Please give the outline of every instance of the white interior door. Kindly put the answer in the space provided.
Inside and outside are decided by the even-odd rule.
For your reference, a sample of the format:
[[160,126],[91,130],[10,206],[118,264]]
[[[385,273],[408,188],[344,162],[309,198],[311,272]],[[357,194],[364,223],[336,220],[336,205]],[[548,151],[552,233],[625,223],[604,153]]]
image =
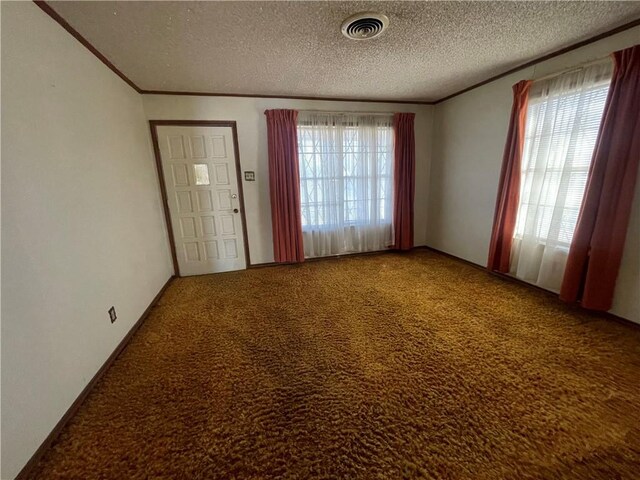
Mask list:
[[232,127],[180,126],[157,126],[157,134],[180,276],[187,276],[245,269],[246,265],[244,240],[235,156]]

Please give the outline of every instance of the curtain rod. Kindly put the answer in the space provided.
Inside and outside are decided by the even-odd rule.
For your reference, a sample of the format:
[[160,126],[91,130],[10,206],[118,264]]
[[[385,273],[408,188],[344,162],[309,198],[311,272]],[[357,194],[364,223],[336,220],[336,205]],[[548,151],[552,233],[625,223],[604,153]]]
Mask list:
[[340,116],[339,115],[345,116],[350,115],[364,115],[385,116],[393,116],[395,112],[366,112],[358,111],[360,112],[354,111],[336,111],[314,110],[299,110],[300,113],[317,113],[324,114]]
[[594,60],[582,63],[575,66],[569,67],[557,72],[543,76],[539,78],[535,78],[535,70],[538,65],[534,66],[534,71],[532,75],[532,81],[535,82],[546,80],[562,75],[566,74],[573,71],[579,71],[587,67],[601,63],[605,63],[607,60],[611,61],[611,57],[609,56],[604,57]]

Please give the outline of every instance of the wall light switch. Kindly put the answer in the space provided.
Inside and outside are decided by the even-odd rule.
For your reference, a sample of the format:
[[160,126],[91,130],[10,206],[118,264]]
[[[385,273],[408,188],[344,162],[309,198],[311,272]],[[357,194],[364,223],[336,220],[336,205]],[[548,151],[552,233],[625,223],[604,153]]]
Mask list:
[[255,181],[255,172],[253,171],[244,171],[245,181]]
[[115,322],[117,318],[116,313],[114,306],[112,306],[108,311],[110,317],[111,323],[113,323]]

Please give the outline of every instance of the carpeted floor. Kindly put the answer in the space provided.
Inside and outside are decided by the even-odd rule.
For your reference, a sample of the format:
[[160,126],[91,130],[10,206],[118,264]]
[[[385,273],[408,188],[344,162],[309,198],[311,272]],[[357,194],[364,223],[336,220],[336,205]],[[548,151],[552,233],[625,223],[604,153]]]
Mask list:
[[175,280],[129,345],[37,467],[34,479],[183,479],[341,478],[378,479],[421,478],[444,479],[628,479],[640,477],[640,329],[567,307],[548,294],[502,280],[470,266],[426,250],[407,254],[377,254]]

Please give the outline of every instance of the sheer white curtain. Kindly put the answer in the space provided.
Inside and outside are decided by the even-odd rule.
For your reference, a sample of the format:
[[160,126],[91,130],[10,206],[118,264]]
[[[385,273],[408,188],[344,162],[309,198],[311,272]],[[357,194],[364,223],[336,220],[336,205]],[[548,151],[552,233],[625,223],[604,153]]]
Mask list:
[[525,131],[525,140],[522,164],[520,201],[514,238],[511,254],[510,273],[521,279],[552,291],[559,291],[586,184],[587,177],[612,73],[612,62],[608,60],[545,80],[535,82],[531,88]]
[[386,249],[393,243],[392,220],[393,132],[393,115],[339,114],[300,111],[298,118],[298,133],[303,241],[305,257],[315,257]]

